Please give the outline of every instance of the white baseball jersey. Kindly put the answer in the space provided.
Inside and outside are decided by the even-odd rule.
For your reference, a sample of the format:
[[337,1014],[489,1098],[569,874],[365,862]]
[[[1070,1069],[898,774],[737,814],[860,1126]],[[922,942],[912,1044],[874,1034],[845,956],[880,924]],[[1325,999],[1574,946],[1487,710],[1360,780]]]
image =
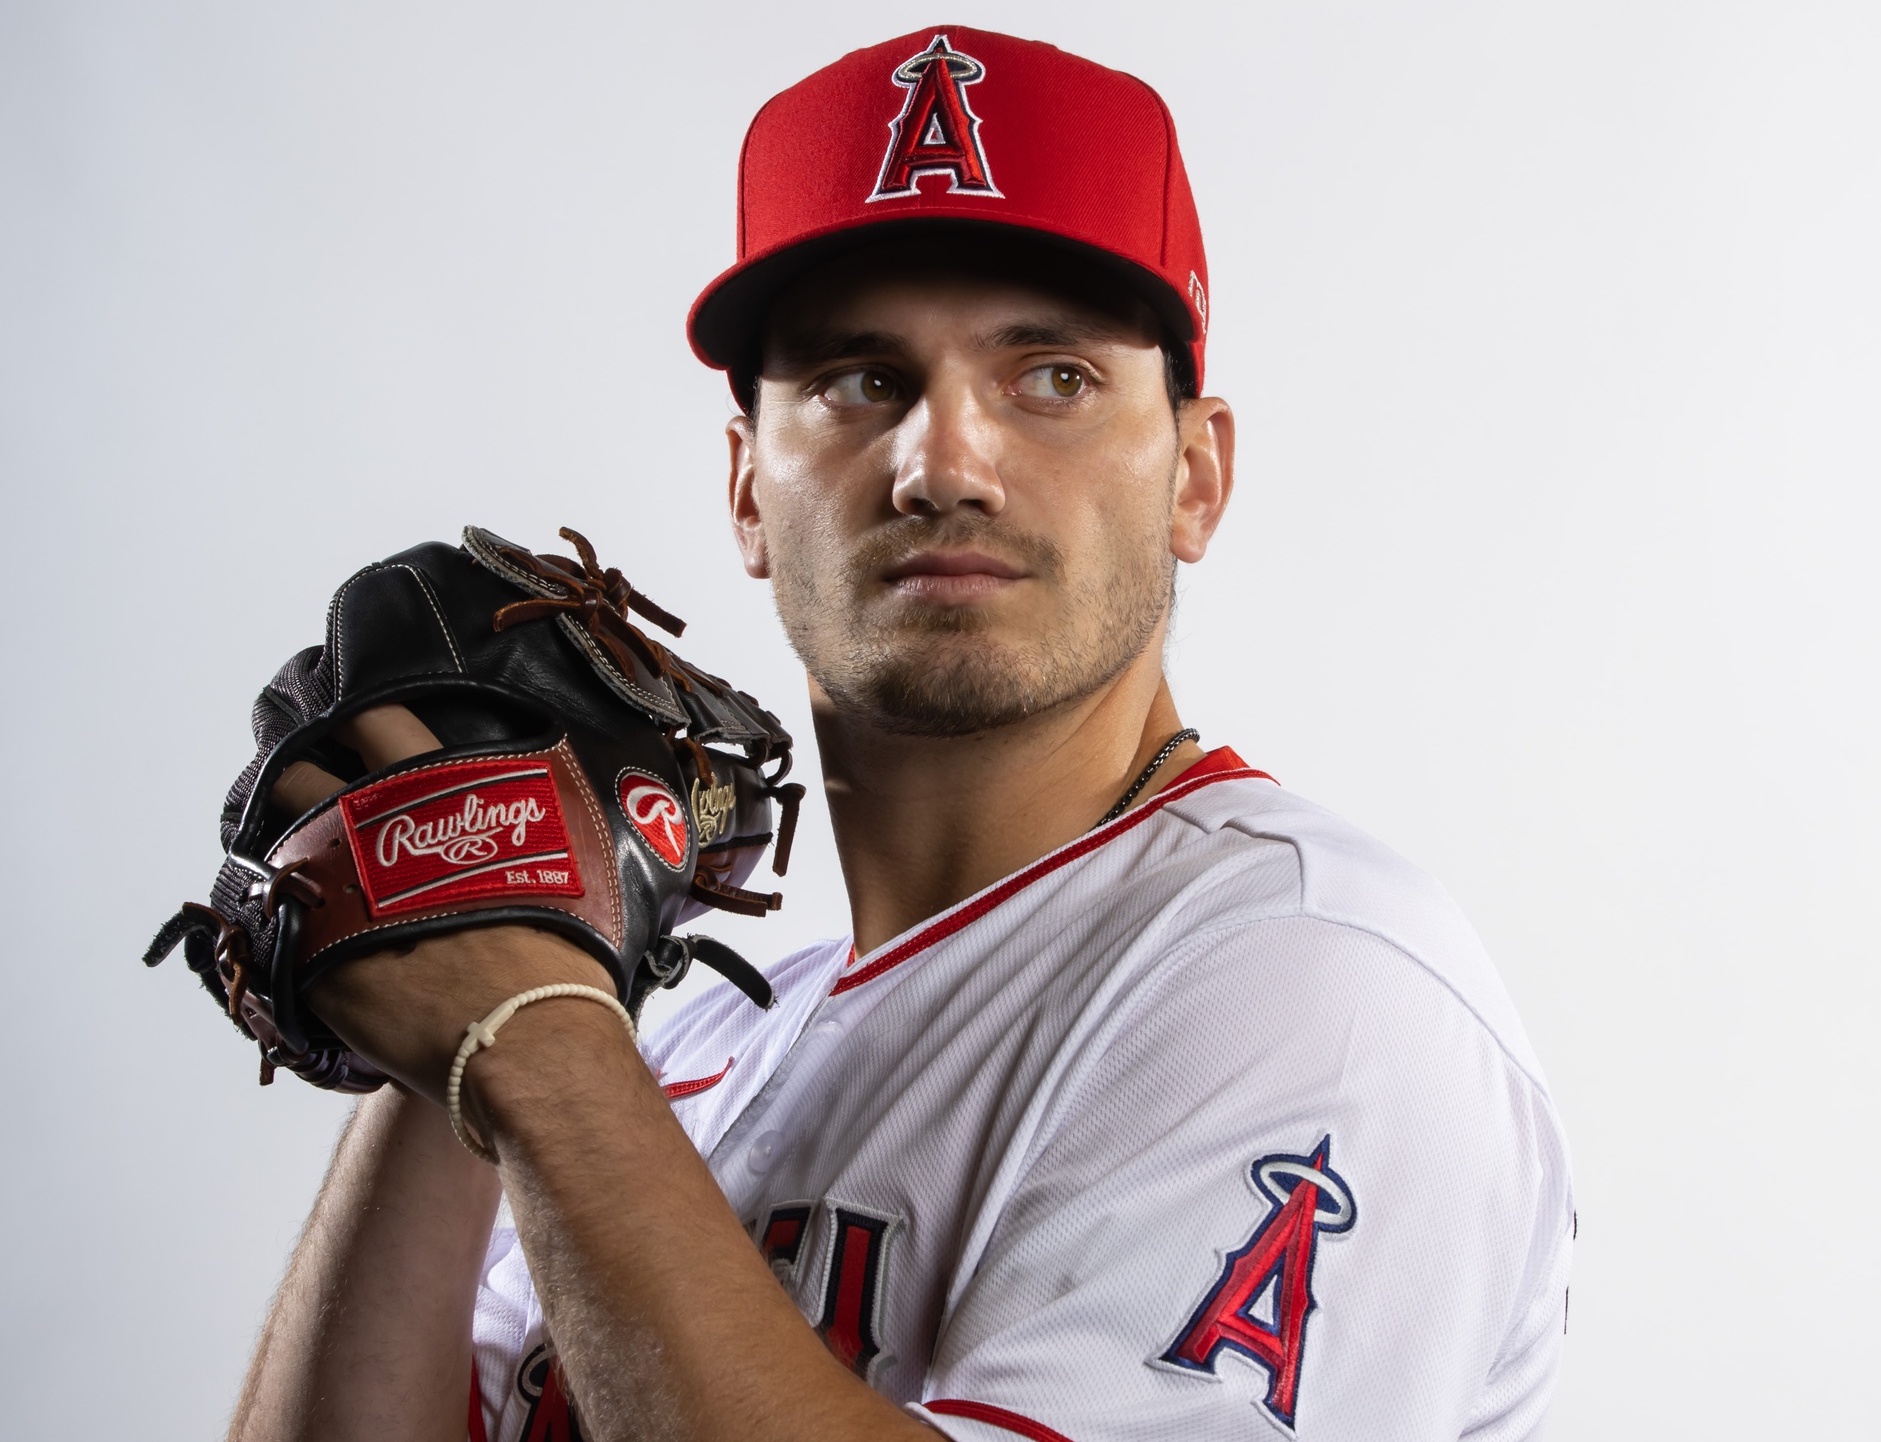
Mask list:
[[[1376,842],[1219,749],[1155,798],[865,956],[838,940],[794,954],[770,971],[779,1004],[762,1013],[730,987],[714,987],[680,1010],[646,1044],[678,1115],[783,1284],[834,1352],[877,1389],[962,1442],[1179,1442],[1293,1436],[1313,1442],[1537,1437],[1562,1345],[1573,1211],[1564,1138],[1521,1024],[1474,934],[1439,886]],[[483,1428],[494,1442],[578,1437],[518,1244],[505,1216],[493,1236],[475,1322]]]

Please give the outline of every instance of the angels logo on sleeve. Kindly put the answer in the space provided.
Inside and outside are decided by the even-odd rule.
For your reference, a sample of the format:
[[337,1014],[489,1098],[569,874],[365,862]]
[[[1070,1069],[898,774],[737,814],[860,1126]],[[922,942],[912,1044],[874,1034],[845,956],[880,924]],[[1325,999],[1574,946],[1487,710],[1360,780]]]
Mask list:
[[676,871],[684,869],[689,847],[689,830],[685,806],[666,784],[650,774],[629,769],[621,772],[617,782],[618,796],[623,812],[652,852],[668,867]]
[[1272,1208],[1245,1243],[1225,1256],[1221,1271],[1175,1341],[1151,1364],[1214,1377],[1223,1350],[1237,1353],[1264,1367],[1270,1380],[1263,1404],[1274,1419],[1291,1432],[1297,1409],[1308,1320],[1317,1303],[1310,1287],[1319,1234],[1349,1232],[1357,1217],[1350,1187],[1329,1167],[1330,1135],[1307,1156],[1272,1154],[1253,1163],[1248,1178]]
[[891,137],[870,202],[918,196],[921,176],[949,176],[948,193],[992,197],[1002,196],[993,182],[979,135],[981,122],[969,106],[964,88],[983,79],[986,69],[978,60],[954,50],[945,34],[936,34],[929,47],[904,62],[891,73],[895,84],[908,91],[899,116],[890,124]]

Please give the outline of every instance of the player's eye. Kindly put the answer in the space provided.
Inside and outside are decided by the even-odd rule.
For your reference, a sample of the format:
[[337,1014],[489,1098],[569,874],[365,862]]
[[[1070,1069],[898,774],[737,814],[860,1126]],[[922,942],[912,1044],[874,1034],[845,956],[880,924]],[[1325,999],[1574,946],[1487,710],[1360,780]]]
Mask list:
[[1081,394],[1089,383],[1087,373],[1080,367],[1064,363],[1052,363],[1034,367],[1020,377],[1015,388],[1019,394],[1048,399],[1071,399]]
[[826,384],[820,394],[827,403],[840,406],[855,406],[879,404],[899,398],[901,391],[894,374],[881,369],[864,368],[839,374]]

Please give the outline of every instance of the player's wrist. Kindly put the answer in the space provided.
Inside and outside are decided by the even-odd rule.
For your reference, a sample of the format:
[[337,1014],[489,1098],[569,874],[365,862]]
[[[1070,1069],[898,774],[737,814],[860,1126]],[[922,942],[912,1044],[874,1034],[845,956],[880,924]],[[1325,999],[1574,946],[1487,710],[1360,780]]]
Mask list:
[[614,995],[615,983],[602,966],[579,947],[554,934],[524,926],[478,928],[425,940],[405,952],[381,952],[343,963],[314,985],[308,996],[314,1009],[352,1048],[386,1073],[435,1102],[442,1102],[449,1067],[469,1025],[512,996],[535,987],[562,984],[592,986]]
[[633,1084],[635,1072],[647,1076],[632,1034],[613,1011],[581,995],[546,998],[516,1011],[502,1026],[497,1043],[470,1056],[463,1071],[459,1097],[463,1120],[500,1156],[512,1156],[518,1148],[533,1151],[589,1124],[591,1119],[615,1112],[608,1100]]

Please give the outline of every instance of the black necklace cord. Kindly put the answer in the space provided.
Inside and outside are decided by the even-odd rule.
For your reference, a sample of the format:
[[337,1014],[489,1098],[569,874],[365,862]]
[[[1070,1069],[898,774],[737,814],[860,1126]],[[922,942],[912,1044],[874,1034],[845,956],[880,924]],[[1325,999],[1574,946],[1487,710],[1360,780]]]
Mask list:
[[1193,728],[1185,728],[1174,735],[1165,743],[1110,810],[1096,825],[1102,826],[1116,819],[1124,813],[1140,794],[1155,774],[1186,741],[1200,741],[1199,732]]

